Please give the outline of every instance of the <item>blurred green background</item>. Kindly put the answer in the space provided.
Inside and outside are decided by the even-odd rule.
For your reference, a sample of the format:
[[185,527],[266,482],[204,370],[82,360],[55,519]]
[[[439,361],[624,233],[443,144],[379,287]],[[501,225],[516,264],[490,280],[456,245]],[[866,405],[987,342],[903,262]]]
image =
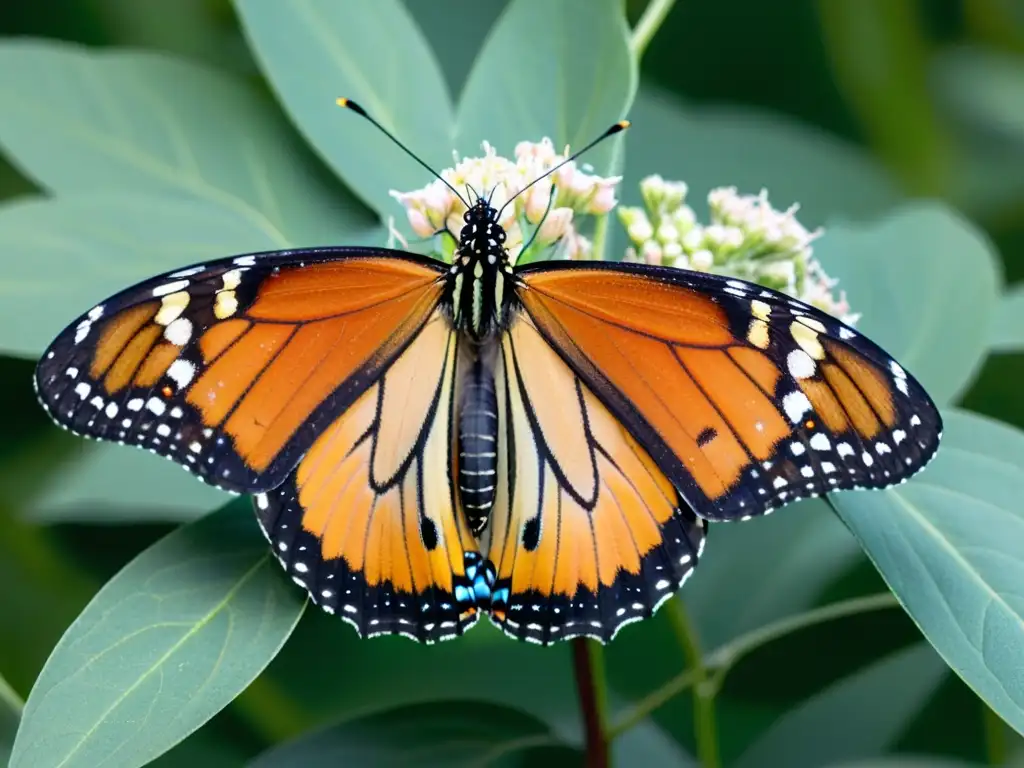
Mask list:
[[[1000,256],[1008,285],[1024,280],[1024,4],[1019,0],[834,0],[782,2],[759,0],[679,0],[642,61],[642,82],[649,93],[677,99],[711,137],[728,142],[727,129],[741,136],[727,162],[702,167],[700,142],[681,143],[676,150],[704,176],[691,186],[737,183],[756,193],[761,171],[744,157],[758,137],[755,120],[768,120],[792,143],[823,142],[841,165],[852,155],[870,160],[872,183],[859,186],[839,175],[821,180],[822,196],[843,206],[801,200],[817,224],[876,213],[888,203],[875,197],[881,187],[898,196],[943,198],[988,234]],[[0,400],[4,411],[0,463],[0,673],[23,699],[61,633],[102,583],[141,550],[173,528],[169,523],[33,524],[26,519],[41,490],[57,484],[84,449],[51,426],[33,399],[30,360],[0,358]],[[501,640],[489,635],[465,647],[452,643],[427,655],[403,641],[374,641],[370,650],[328,617],[310,610],[284,652],[243,696],[195,736],[160,760],[164,765],[240,765],[275,742],[336,716],[402,698],[427,700],[445,685],[423,668],[456,657],[485,688],[493,675],[514,687],[515,669],[491,670],[491,652]],[[901,611],[859,616],[796,634],[758,651],[731,675],[721,703],[722,750],[727,758],[740,754],[768,724],[874,659],[907,646],[920,636]],[[44,36],[99,46],[125,46],[164,50],[238,73],[265,89],[228,0],[36,0],[0,5],[0,36]],[[1018,737],[987,716],[974,694],[948,673],[894,717],[886,748],[995,764],[1014,755]],[[457,91],[486,31],[504,6],[502,1],[442,2],[411,0],[406,3],[433,42],[453,90]],[[1024,355],[997,354],[990,357],[961,404],[972,410],[1024,427]],[[506,698],[535,696],[539,679],[561,690],[572,689],[567,649],[515,648],[502,650],[501,665],[522,665],[520,689]],[[884,589],[865,558],[840,567],[819,602]],[[639,695],[676,670],[631,670],[628,641],[608,654]],[[659,712],[658,723],[685,744],[690,742],[688,701],[682,696]],[[7,199],[35,191],[10,165],[0,166],[0,195]],[[344,673],[322,675],[307,662],[328,655],[349,659]],[[551,698],[571,729],[576,719],[571,693]],[[659,616],[641,639],[653,646],[668,632]],[[855,692],[835,703],[836,717],[858,712]],[[795,177],[822,172],[795,161],[787,171]],[[628,13],[635,21],[645,2],[629,0]],[[662,736],[639,729],[630,738],[656,740]],[[3,252],[0,270],[19,254]],[[139,518],[161,520],[161,514],[138,511]],[[653,120],[658,99],[646,101]]]

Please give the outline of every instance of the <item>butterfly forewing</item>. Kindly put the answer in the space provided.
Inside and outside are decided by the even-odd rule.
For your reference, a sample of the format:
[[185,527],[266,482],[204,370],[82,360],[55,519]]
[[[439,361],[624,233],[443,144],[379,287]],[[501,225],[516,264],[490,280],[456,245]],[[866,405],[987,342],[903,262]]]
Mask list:
[[384,250],[316,249],[241,256],[175,271],[132,287],[89,311],[60,335],[47,350],[36,371],[36,387],[43,405],[60,424],[81,435],[139,446],[175,460],[201,478],[229,490],[249,493],[278,486],[319,433],[360,395],[418,331],[437,305],[444,285],[436,265]]
[[764,513],[793,500],[841,489],[887,487],[919,471],[935,452],[941,432],[941,416],[921,386],[891,357],[856,331],[823,312],[779,293],[746,282],[682,270],[617,264],[572,265],[562,263],[526,268],[520,273],[519,299],[544,337],[646,449],[697,513],[709,520],[737,519]]

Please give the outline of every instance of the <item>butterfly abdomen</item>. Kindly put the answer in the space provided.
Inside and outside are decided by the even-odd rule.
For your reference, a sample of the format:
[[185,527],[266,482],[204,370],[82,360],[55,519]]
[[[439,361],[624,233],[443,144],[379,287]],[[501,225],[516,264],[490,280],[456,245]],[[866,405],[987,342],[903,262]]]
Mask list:
[[459,465],[458,480],[460,496],[467,519],[474,535],[479,536],[486,527],[495,495],[497,459],[496,451],[497,425],[497,404],[493,375],[481,361],[477,360],[472,366],[464,386],[459,423]]

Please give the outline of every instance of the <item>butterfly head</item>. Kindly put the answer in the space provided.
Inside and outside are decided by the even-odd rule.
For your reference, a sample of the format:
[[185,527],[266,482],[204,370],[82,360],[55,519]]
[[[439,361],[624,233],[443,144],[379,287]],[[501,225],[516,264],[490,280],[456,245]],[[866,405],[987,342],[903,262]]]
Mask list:
[[498,220],[498,212],[485,198],[480,198],[464,213],[464,225],[461,230],[459,240],[458,255],[465,265],[470,266],[477,262],[491,266],[501,264],[508,260],[505,248],[506,233]]

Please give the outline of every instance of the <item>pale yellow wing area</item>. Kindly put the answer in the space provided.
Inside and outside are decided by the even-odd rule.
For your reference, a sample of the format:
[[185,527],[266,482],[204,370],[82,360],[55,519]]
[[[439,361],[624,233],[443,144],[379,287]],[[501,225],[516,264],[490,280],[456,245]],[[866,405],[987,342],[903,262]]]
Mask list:
[[351,623],[362,636],[397,634],[428,643],[459,635],[478,619],[477,606],[456,600],[455,593],[470,582],[466,576],[467,554],[476,554],[476,546],[450,482],[454,448],[453,407],[458,367],[457,337],[446,318],[438,311],[385,374],[319,436],[282,487],[255,498],[260,523],[284,567],[323,609]]
[[492,593],[491,619],[511,636],[543,644],[580,635],[608,642],[623,625],[651,615],[677,589],[694,568],[703,545],[705,528],[645,451],[554,352],[524,313],[516,317],[502,340],[496,371],[499,413],[498,487],[490,525],[482,540],[483,553],[494,563],[498,577]]

